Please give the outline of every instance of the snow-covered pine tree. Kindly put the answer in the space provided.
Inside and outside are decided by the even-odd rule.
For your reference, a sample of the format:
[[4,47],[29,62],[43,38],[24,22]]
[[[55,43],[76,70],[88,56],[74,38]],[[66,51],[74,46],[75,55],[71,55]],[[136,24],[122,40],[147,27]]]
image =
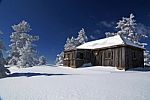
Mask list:
[[[63,65],[63,61],[64,53],[63,50],[59,55],[58,53],[55,61],[56,66],[57,65]],[[66,43],[64,46],[64,50],[71,50],[72,49],[72,45],[74,45],[70,42],[73,42],[74,38],[72,36],[71,40],[70,38],[67,38]]]
[[3,53],[2,53],[5,48],[2,40],[0,40],[0,78],[6,77],[8,72],[9,74],[10,72],[5,66],[4,68],[5,63],[5,59],[3,57]]
[[64,46],[64,50],[69,50],[70,43],[70,39],[68,38],[67,37],[66,44]]
[[[74,48],[75,48],[74,43],[75,40],[73,36],[70,40],[70,38],[67,38],[66,43],[64,46],[64,49],[65,51],[70,50]],[[56,66],[57,65],[63,65],[63,61],[64,53],[63,50],[59,55],[58,53],[55,61]]]
[[76,49],[77,45],[78,45],[78,41],[73,37],[72,37],[69,44],[69,50],[73,50]]
[[64,50],[69,50],[76,49],[76,47],[82,44],[83,44],[88,41],[88,39],[83,28],[78,32],[78,37],[77,38],[71,37],[71,39],[67,38],[66,44],[64,46]]
[[142,46],[142,43],[138,42],[142,39],[140,38],[144,38],[147,37],[145,33],[139,32],[139,27],[136,26],[139,24],[137,24],[135,19],[133,18],[136,17],[132,14],[130,14],[129,18],[123,17],[122,20],[121,20],[117,23],[117,27],[116,28],[120,30],[115,34],[119,34],[122,35],[134,43],[139,45]]
[[105,33],[106,37],[110,37],[116,35],[116,33],[106,32]]
[[73,50],[74,49],[79,45],[79,41],[73,37],[70,38],[72,39],[67,38],[66,44],[64,46],[64,50]]
[[144,46],[148,44],[146,43],[142,43],[139,41],[143,38],[148,38],[148,35],[146,34],[149,34],[149,29],[142,24],[140,23],[139,22],[136,26],[136,30],[137,36],[134,38],[136,38],[136,42],[135,43],[141,46]]
[[46,60],[45,56],[40,56],[39,59],[39,64],[37,65],[46,65]]
[[83,44],[88,41],[88,39],[85,33],[84,28],[82,28],[78,33],[78,38],[77,36],[76,41],[78,41],[77,47],[78,46],[80,45]]
[[116,28],[120,30],[116,33],[122,35],[123,35],[128,38],[129,36],[131,40],[134,36],[136,32],[135,33],[136,30],[135,29],[137,24],[135,22],[137,21],[133,19],[134,17],[133,13],[132,15],[131,13],[129,18],[123,17],[121,21],[120,19],[118,23],[117,22],[117,27]]
[[21,49],[20,50],[20,56],[18,61],[17,64],[20,68],[20,66],[23,67],[31,67],[37,65],[36,61],[38,61],[35,59],[38,59],[36,54],[36,50],[33,46],[32,42],[26,41],[26,42],[25,46]]
[[[67,38],[66,43],[64,46],[64,50],[67,50],[65,51],[70,50],[76,49],[76,47],[82,44],[83,44],[88,41],[88,39],[86,35],[85,36],[85,32],[83,28],[78,32],[78,37],[76,38],[72,37],[71,39],[69,38]],[[64,52],[61,52],[61,53],[57,55],[55,63],[57,64],[55,65],[63,65],[63,62]]]
[[0,50],[0,78],[3,78],[7,76],[7,73],[11,73],[10,72],[5,66],[4,68],[5,61],[3,57],[2,50]]
[[150,66],[150,55],[148,50],[145,50],[144,53],[144,65],[149,66]]
[[[83,28],[78,32],[78,37],[76,38],[72,37],[71,39],[69,38],[67,38],[66,43],[64,46],[64,50],[67,50],[65,51],[70,50],[76,49],[76,47],[82,44],[83,44],[88,41],[88,39]],[[57,55],[55,63],[57,64],[55,65],[63,65],[63,62],[64,52],[61,52],[61,53]]]
[[28,34],[31,30],[30,25],[25,21],[23,21],[17,25],[12,26],[12,27],[14,31],[10,37],[11,39],[12,44],[9,46],[11,47],[10,54],[11,59],[10,60],[8,64],[13,65],[18,65],[20,67],[28,67],[36,65],[36,61],[38,61],[36,54],[37,53],[35,48],[35,44],[34,46],[33,42],[38,40],[40,38],[37,36],[33,36]]
[[108,32],[104,33],[106,34],[106,37],[117,35],[121,35],[130,40],[133,42],[137,42],[139,38],[136,37],[139,37],[140,34],[137,34],[136,29],[137,24],[135,18],[134,20],[134,15],[132,14],[130,14],[129,18],[125,17],[121,18],[123,19],[118,21],[120,22],[117,22],[116,30],[117,29],[119,30],[115,33]]
[[63,65],[64,52],[61,52],[61,53],[57,55],[55,63],[57,64],[55,65]]

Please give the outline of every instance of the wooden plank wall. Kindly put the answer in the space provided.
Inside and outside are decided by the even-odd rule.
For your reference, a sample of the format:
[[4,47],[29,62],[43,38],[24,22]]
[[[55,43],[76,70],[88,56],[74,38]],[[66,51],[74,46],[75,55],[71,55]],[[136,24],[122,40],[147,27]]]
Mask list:
[[78,52],[79,53],[83,53],[83,59],[80,59],[76,57],[75,60],[76,58],[75,64],[76,62],[76,67],[80,67],[84,64],[92,62],[91,61],[91,50],[87,50],[79,49],[76,51],[76,56]]
[[[144,61],[143,50],[138,48],[122,46],[123,47],[119,47],[104,49],[88,50],[77,50],[65,52],[65,53],[68,57],[70,59],[64,60],[64,64],[65,66],[76,67],[80,67],[84,64],[86,63],[90,63],[91,61],[92,65],[97,66],[113,66],[118,68],[119,69],[126,69],[139,66],[142,67],[144,66]],[[78,53],[83,53],[84,55],[83,59],[78,59],[77,56]],[[111,55],[111,59],[106,58],[106,54],[104,54],[108,52],[109,52],[113,53]],[[136,53],[135,54],[135,55],[132,54]],[[132,57],[135,56],[135,58]]]
[[65,56],[64,61],[64,66],[73,67],[77,66],[75,64],[75,51],[73,50],[71,51],[65,51],[64,54],[64,58]]
[[[112,66],[120,68],[118,69],[123,69],[125,66],[125,47],[117,47],[119,48],[115,48],[103,49],[104,50],[101,49],[93,50],[92,53],[91,61],[93,65],[106,66]],[[111,52],[111,59],[108,59],[105,57],[107,52]],[[97,55],[94,54],[98,53],[97,54]]]
[[143,50],[141,49],[131,47],[127,47],[126,50],[126,61],[125,59],[126,65],[127,70],[129,68],[140,67],[144,67],[144,57]]

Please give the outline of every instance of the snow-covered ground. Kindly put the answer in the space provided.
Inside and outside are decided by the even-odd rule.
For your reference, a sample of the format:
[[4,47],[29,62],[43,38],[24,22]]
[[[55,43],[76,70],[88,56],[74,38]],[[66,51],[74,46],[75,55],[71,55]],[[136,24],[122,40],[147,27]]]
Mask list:
[[113,68],[108,67],[106,68],[98,66],[94,67],[80,68],[76,69],[64,67],[44,66],[34,66],[36,67],[29,68],[25,68],[19,69],[14,67],[9,69],[13,72],[11,76],[6,78],[0,79],[0,100],[150,100],[150,71],[144,70],[146,71],[125,71],[127,72],[121,71],[117,71]]

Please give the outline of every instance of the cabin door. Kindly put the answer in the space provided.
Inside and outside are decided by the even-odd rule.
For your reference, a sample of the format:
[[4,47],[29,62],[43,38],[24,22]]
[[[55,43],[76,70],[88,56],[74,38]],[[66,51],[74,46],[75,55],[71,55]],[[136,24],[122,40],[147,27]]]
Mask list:
[[121,51],[121,49],[119,48],[120,49],[116,49],[115,53],[116,51],[115,58],[115,65],[118,69],[122,69],[121,62],[122,58],[121,54],[122,56]]
[[96,51],[95,54],[95,59],[96,57],[95,62],[96,66],[102,66],[102,52],[100,51]]
[[105,51],[104,56],[105,56],[104,63],[105,66],[113,66],[113,53],[111,49],[109,49]]

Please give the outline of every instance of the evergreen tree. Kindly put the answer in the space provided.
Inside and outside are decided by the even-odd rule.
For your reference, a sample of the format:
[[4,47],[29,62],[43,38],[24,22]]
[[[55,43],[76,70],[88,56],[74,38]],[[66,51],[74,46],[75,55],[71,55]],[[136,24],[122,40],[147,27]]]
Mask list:
[[64,52],[61,52],[61,53],[57,55],[55,63],[57,64],[55,65],[63,65]]
[[14,31],[10,37],[11,39],[12,44],[9,46],[11,47],[10,54],[11,60],[10,58],[9,64],[12,65],[18,65],[20,67],[29,67],[33,66],[37,64],[36,61],[38,61],[36,53],[37,53],[35,48],[35,44],[34,46],[33,42],[38,40],[40,38],[37,36],[33,36],[28,34],[31,30],[30,25],[25,21],[23,21],[17,25],[13,25],[12,27]]
[[5,59],[3,57],[3,53],[2,53],[4,49],[5,51],[5,48],[2,40],[0,40],[0,78],[6,77],[8,75],[6,74],[11,72],[5,67],[4,68],[5,63]]
[[149,66],[150,66],[150,55],[148,50],[145,50],[144,53],[144,65]]
[[46,58],[44,56],[40,56],[39,59],[39,64],[37,65],[46,65]]
[[76,48],[78,44],[78,43],[74,37],[72,37],[70,41],[69,50],[73,50],[76,49]]
[[70,38],[72,39],[67,38],[66,44],[64,46],[64,50],[70,50],[75,49],[76,46],[74,37]]
[[[76,38],[72,37],[71,39],[69,38],[67,38],[66,43],[64,46],[64,50],[67,51],[68,50],[72,50],[76,49],[76,47],[82,44],[83,44],[88,41],[88,39],[86,35],[85,36],[85,32],[83,28],[78,32],[78,37]],[[63,65],[63,62],[64,52],[61,52],[61,53],[57,55],[55,63],[58,65]]]
[[78,38],[77,36],[76,41],[78,41],[77,47],[78,46],[82,44],[83,44],[88,41],[88,39],[86,35],[85,34],[84,28],[82,28],[78,33]]
[[139,42],[141,39],[142,38],[147,37],[145,33],[141,32],[139,28],[140,28],[139,25],[140,24],[137,24],[135,19],[133,18],[136,17],[132,14],[130,14],[129,18],[125,17],[121,18],[123,19],[118,21],[120,22],[117,22],[116,30],[117,29],[119,30],[115,33],[108,32],[104,33],[106,34],[106,37],[108,37],[116,35],[121,35],[128,39],[134,43],[140,45],[141,46],[144,44]]
[[110,37],[116,35],[116,33],[106,32],[105,33],[106,37]]
[[134,20],[134,15],[132,14],[131,13],[129,18],[123,17],[121,21],[120,19],[118,23],[117,22],[117,27],[116,28],[120,30],[116,33],[122,35],[123,35],[123,36],[128,38],[128,36],[130,40],[131,38],[131,41],[134,41],[134,37],[136,36],[136,24],[137,26],[136,22],[135,24],[136,20]]
[[71,39],[67,38],[66,43],[64,46],[64,50],[69,50],[70,44],[70,40]]

